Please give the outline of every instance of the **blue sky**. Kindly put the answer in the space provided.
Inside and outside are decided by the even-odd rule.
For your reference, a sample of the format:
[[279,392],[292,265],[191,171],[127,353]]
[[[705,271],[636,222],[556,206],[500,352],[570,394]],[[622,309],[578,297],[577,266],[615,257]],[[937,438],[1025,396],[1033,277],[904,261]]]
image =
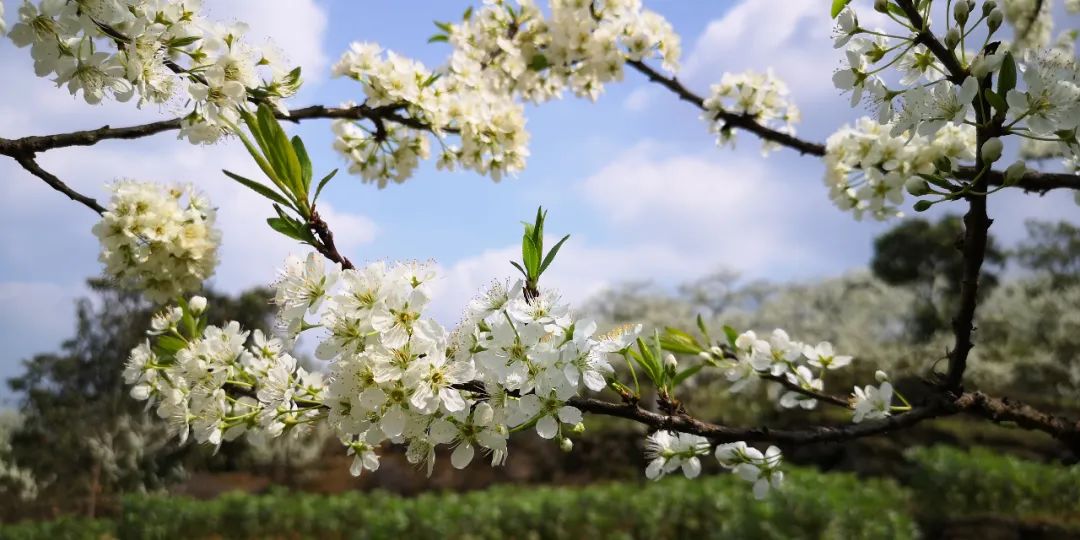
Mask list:
[[[737,149],[717,148],[696,111],[630,71],[622,83],[609,85],[597,104],[572,98],[527,108],[532,154],[525,172],[497,184],[471,173],[443,173],[426,164],[410,182],[380,190],[344,173],[326,189],[324,212],[345,252],[355,261],[379,259],[435,259],[443,272],[432,314],[451,325],[465,300],[488,280],[509,275],[521,225],[541,204],[550,209],[549,232],[574,235],[550,273],[550,282],[575,303],[616,282],[649,278],[668,285],[723,267],[739,270],[749,278],[808,279],[839,274],[866,265],[873,237],[888,225],[856,221],[832,208],[821,180],[823,167],[815,160],[782,150],[762,161],[757,139],[740,133]],[[818,141],[864,112],[850,109],[829,81],[840,57],[831,47],[826,2],[819,0],[655,1],[645,3],[668,18],[684,39],[682,80],[701,94],[726,71],[773,68],[788,84],[805,117],[798,134]],[[6,308],[0,312],[0,378],[16,373],[19,359],[54,347],[73,330],[73,299],[84,293],[83,281],[99,271],[96,242],[90,231],[96,215],[57,194],[9,161],[0,161],[0,301]],[[266,229],[267,206],[219,173],[222,168],[258,175],[236,143],[196,148],[165,134],[134,142],[108,142],[89,148],[55,150],[41,156],[42,164],[81,191],[103,198],[103,184],[119,176],[159,181],[191,181],[208,193],[220,210],[219,222],[224,235],[221,264],[213,284],[230,292],[271,281],[283,256],[304,251]],[[372,41],[435,66],[448,54],[446,45],[425,43],[434,30],[432,21],[457,19],[469,1],[205,0],[213,17],[248,21],[253,34],[270,37],[304,68],[307,84],[292,106],[362,99],[354,82],[328,79],[328,67],[351,41]],[[32,73],[27,53],[4,40],[0,47],[0,136],[8,137],[142,122],[170,116],[170,111],[137,110],[132,103],[88,107]],[[994,233],[1008,243],[1023,237],[1023,219],[1076,217],[1078,209],[1066,193],[1035,197],[1006,194],[993,197]],[[318,169],[345,166],[332,149],[328,121],[315,121],[294,129],[304,137]],[[9,23],[15,15],[16,3],[4,0]]]

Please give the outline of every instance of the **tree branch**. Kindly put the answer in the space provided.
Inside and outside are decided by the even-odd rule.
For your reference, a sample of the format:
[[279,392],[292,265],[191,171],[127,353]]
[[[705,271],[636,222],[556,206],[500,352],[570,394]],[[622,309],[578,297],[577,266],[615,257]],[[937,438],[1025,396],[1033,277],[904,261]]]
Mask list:
[[[804,155],[825,156],[825,144],[801,139],[792,135],[774,130],[757,123],[752,117],[722,112],[718,116],[730,126],[748,131],[767,141],[773,142],[794,150]],[[1029,171],[1014,185],[1026,191],[1044,193],[1056,189],[1065,189],[1080,190],[1080,175],[1063,173],[1048,173]],[[641,61],[627,61],[629,65],[644,75],[651,81],[668,89],[680,99],[689,103],[705,112],[704,99],[689,89],[674,77],[667,77]],[[988,185],[996,186],[1004,184],[1004,172],[992,170],[986,173]],[[958,179],[973,179],[977,170],[973,167],[960,167],[955,172]]]
[[785,377],[768,374],[759,374],[760,378],[778,383],[789,390],[799,393],[825,403],[841,407],[847,409],[851,409],[851,405],[847,399],[805,388],[792,382]]
[[354,269],[355,267],[348,258],[340,254],[337,249],[334,240],[333,234],[328,225],[322,218],[313,206],[308,224],[312,231],[319,240],[320,244],[314,246],[323,256],[332,261],[341,265],[342,269]]
[[820,426],[796,430],[772,429],[768,427],[738,428],[705,422],[685,414],[668,416],[646,410],[635,404],[611,403],[594,398],[572,398],[567,404],[588,413],[619,417],[635,421],[655,429],[666,429],[703,436],[719,443],[740,441],[753,442],[771,442],[793,444],[802,444],[824,442],[837,442],[890,432],[912,426],[926,419],[952,414],[953,409],[945,404],[933,404],[916,408],[902,414],[856,424],[837,426]]
[[1041,431],[1054,437],[1075,451],[1080,451],[1080,422],[1062,418],[1040,411],[1029,405],[1004,398],[994,398],[980,392],[963,393],[953,401],[942,397],[903,413],[886,418],[839,426],[819,426],[794,430],[773,429],[766,427],[737,428],[706,422],[685,414],[665,415],[647,410],[634,403],[614,403],[592,398],[574,397],[567,404],[587,413],[617,417],[634,421],[655,429],[666,429],[703,436],[717,443],[741,441],[752,442],[771,442],[783,444],[802,444],[846,441],[906,429],[926,420],[963,413],[997,422],[1013,422],[1025,429]]
[[[758,123],[752,116],[719,111],[716,116],[730,126],[745,130],[755,134],[761,138],[795,150],[802,154],[825,156],[825,145],[800,139],[792,135],[768,128]],[[704,99],[687,88],[674,77],[666,77],[642,61],[628,60],[628,64],[644,75],[651,81],[669,89],[681,99],[688,102],[705,111]]]
[[[65,147],[93,145],[103,140],[118,139],[136,139],[181,128],[181,118],[125,127],[113,128],[107,125],[97,129],[40,136],[30,136],[17,139],[8,139],[0,138],[0,154],[14,157],[19,154],[30,154]],[[371,107],[363,104],[351,107],[335,108],[316,105],[293,110],[287,115],[277,114],[278,119],[294,122],[311,119],[349,119],[358,120],[365,119],[389,121],[416,129],[431,131],[431,127],[418,120],[400,115],[400,107]],[[442,128],[443,132],[456,133],[454,128]]]
[[54,189],[64,194],[74,201],[81,203],[101,215],[107,210],[94,199],[84,195],[74,190],[56,176],[41,168],[32,156],[20,155],[15,157],[16,161],[25,169],[45,182]]
[[1038,410],[1029,405],[1006,398],[995,398],[980,392],[964,393],[956,402],[959,409],[968,414],[987,419],[997,423],[1011,422],[1025,429],[1043,431],[1063,442],[1074,450],[1080,451],[1080,422],[1058,417]]

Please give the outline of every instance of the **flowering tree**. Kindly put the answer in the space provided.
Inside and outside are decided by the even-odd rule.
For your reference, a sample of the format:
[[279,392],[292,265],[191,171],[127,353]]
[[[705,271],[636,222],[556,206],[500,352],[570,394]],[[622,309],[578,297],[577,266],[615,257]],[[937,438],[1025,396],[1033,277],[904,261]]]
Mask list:
[[[988,229],[987,197],[1007,188],[1035,192],[1079,188],[1080,72],[1072,49],[1075,32],[1052,41],[1046,1],[876,0],[872,6],[888,28],[865,28],[848,0],[831,1],[837,48],[844,48],[847,61],[833,76],[836,86],[875,109],[875,116],[841,128],[823,144],[796,137],[799,113],[783,82],[768,72],[728,73],[702,97],[676,79],[681,41],[664,18],[633,0],[552,0],[545,10],[530,0],[486,2],[430,38],[453,48],[445,64],[434,69],[370,43],[354,43],[333,68],[333,75],[358,82],[361,102],[290,109],[285,103],[301,84],[300,72],[245,41],[242,27],[214,25],[201,18],[199,0],[26,0],[9,35],[16,45],[30,49],[38,76],[48,76],[88,102],[137,99],[140,105],[180,99],[190,105],[182,118],[134,126],[0,140],[0,152],[57,190],[101,215],[95,231],[108,275],[160,302],[173,301],[154,318],[149,338],[132,352],[124,375],[135,399],[149,401],[182,445],[190,437],[212,446],[242,435],[256,440],[296,433],[325,422],[354,457],[353,474],[378,468],[381,444],[403,444],[411,462],[433,468],[437,446],[452,447],[451,465],[464,469],[480,450],[497,466],[507,459],[511,434],[529,429],[569,450],[586,414],[615,416],[648,426],[649,479],[680,469],[689,478],[700,473],[700,457],[711,453],[763,497],[783,480],[778,446],[846,440],[904,429],[931,418],[963,414],[1046,432],[1080,451],[1080,425],[1020,403],[964,388]],[[318,197],[334,171],[318,180],[302,140],[287,137],[279,122],[332,117],[336,148],[354,174],[381,187],[408,179],[436,142],[438,167],[469,169],[497,180],[524,168],[528,153],[523,102],[541,103],[568,93],[596,100],[606,84],[622,79],[627,69],[638,72],[699,110],[708,130],[724,145],[744,130],[764,141],[764,153],[785,148],[825,160],[827,192],[840,210],[880,220],[893,218],[909,196],[918,212],[939,204],[965,208],[961,281],[946,361],[927,381],[935,390],[914,404],[895,391],[884,371],[846,396],[826,392],[825,378],[854,360],[826,343],[798,342],[779,329],[765,335],[697,323],[694,334],[673,327],[646,337],[632,324],[601,335],[540,283],[566,238],[545,251],[545,211],[525,227],[517,282],[498,282],[468,305],[461,325],[449,331],[424,313],[434,272],[428,265],[408,262],[355,265],[337,249],[330,225],[318,213]],[[189,295],[214,271],[219,236],[211,203],[192,188],[120,180],[106,206],[75,191],[36,162],[37,153],[110,139],[131,139],[174,129],[196,146],[232,136],[242,141],[266,178],[256,180],[225,173],[270,200],[270,227],[314,250],[286,261],[275,285],[279,335],[245,331],[238,323],[208,326],[206,299]],[[706,370],[724,374],[734,392],[758,384],[777,385],[780,408],[838,407],[851,411],[853,423],[786,430],[725,425],[696,418],[676,394],[680,383]],[[288,351],[295,338],[306,331],[318,334],[317,357],[330,361],[328,373],[305,372]],[[1024,156],[1065,160],[1062,172],[1039,172],[1020,160],[1006,168],[998,166],[1007,140],[1019,141]],[[642,402],[642,387],[651,385],[656,403]]]

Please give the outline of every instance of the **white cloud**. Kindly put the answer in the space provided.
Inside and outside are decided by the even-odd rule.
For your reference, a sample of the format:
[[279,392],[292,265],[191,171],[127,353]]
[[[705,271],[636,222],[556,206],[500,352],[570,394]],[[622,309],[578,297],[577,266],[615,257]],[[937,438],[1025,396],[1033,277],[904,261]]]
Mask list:
[[[720,267],[738,270],[750,276],[778,279],[835,273],[863,264],[874,227],[853,227],[853,219],[833,209],[816,177],[821,173],[816,167],[803,168],[800,174],[787,174],[781,163],[725,151],[711,151],[705,154],[681,154],[676,150],[648,140],[629,149],[575,187],[590,213],[600,217],[612,240],[608,243],[573,235],[543,278],[546,286],[559,289],[567,301],[576,306],[607,287],[626,281],[654,280],[667,285],[692,279]],[[479,253],[442,266],[434,288],[432,314],[445,323],[455,323],[468,300],[494,278],[516,276],[508,261],[520,259],[520,246],[514,245]]]
[[[655,243],[683,253],[696,264],[699,274],[720,263],[735,269],[758,274],[774,273],[776,269],[796,258],[811,266],[819,263],[817,254],[807,249],[800,230],[794,227],[800,221],[814,221],[817,214],[831,211],[823,189],[815,180],[816,166],[789,181],[777,163],[726,151],[712,151],[702,155],[678,153],[654,143],[645,142],[616,157],[610,164],[586,179],[580,187],[587,202],[608,219],[620,237]],[[822,221],[834,221],[835,211]]]
[[[770,68],[787,83],[797,104],[804,105],[814,102],[827,101],[843,102],[831,81],[832,72],[838,67],[843,52],[833,49],[831,36],[834,24],[829,15],[828,5],[819,0],[743,0],[729,9],[721,18],[711,21],[697,39],[684,63],[683,77],[698,85],[715,83],[724,72],[739,72],[752,69],[760,72]],[[882,17],[871,9],[859,8],[860,22],[871,27],[882,23]]]

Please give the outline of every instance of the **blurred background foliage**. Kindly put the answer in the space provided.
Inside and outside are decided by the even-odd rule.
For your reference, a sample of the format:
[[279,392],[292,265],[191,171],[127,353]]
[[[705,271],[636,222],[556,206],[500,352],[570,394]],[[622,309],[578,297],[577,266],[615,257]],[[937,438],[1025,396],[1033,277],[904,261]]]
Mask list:
[[[141,341],[155,307],[102,281],[92,281],[93,297],[78,301],[75,334],[54,352],[24,360],[23,373],[7,382],[18,407],[0,414],[0,521],[0,538],[154,538],[193,537],[262,538],[435,538],[679,538],[687,536],[738,538],[1080,537],[1080,474],[1075,457],[1045,435],[960,417],[940,419],[897,434],[845,443],[783,449],[792,471],[786,488],[763,505],[751,500],[748,489],[709,461],[704,479],[644,483],[643,427],[607,417],[591,418],[571,454],[528,434],[516,438],[506,467],[473,466],[463,473],[441,465],[430,479],[408,465],[399,449],[387,449],[381,470],[358,479],[348,476],[348,460],[324,431],[259,447],[229,442],[216,454],[192,444],[180,448],[167,439],[156,418],[128,396],[120,373],[129,350]],[[839,395],[872,380],[875,369],[887,370],[908,397],[919,396],[951,345],[950,318],[959,288],[959,217],[948,215],[936,221],[910,219],[878,237],[868,270],[812,282],[774,283],[750,280],[722,269],[673,288],[646,282],[622,284],[591,299],[581,310],[607,327],[640,321],[647,331],[672,325],[690,332],[699,313],[711,329],[724,325],[763,332],[784,327],[794,339],[831,341],[839,352],[857,355],[850,369],[830,373],[826,388]],[[1068,223],[1029,222],[1027,240],[1007,248],[991,242],[967,387],[1027,401],[1066,416],[1080,417],[1080,228]],[[769,384],[731,395],[722,376],[705,370],[679,387],[677,395],[696,416],[736,425],[790,426],[850,422],[850,414],[840,410],[778,411]],[[215,321],[238,320],[246,329],[270,329],[269,291],[257,288],[234,297],[206,291]]]

